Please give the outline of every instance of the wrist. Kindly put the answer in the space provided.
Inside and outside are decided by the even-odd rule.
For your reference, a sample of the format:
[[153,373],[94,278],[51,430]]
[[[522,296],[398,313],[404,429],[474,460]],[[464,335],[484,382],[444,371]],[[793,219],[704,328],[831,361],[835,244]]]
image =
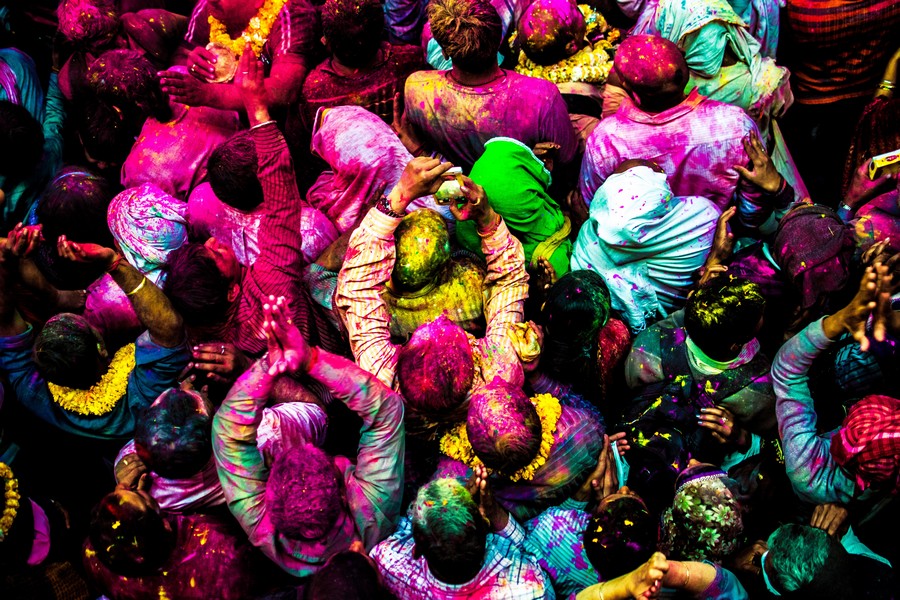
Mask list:
[[508,526],[510,517],[508,513],[505,510],[497,512],[492,519],[492,527],[496,533],[504,530]]
[[405,194],[401,193],[399,184],[394,187],[386,198],[391,211],[400,215],[404,215],[410,201],[406,199]]
[[477,230],[480,235],[485,236],[493,234],[498,229],[501,222],[501,216],[491,209],[484,215],[477,220]]
[[110,251],[111,253],[106,261],[105,265],[105,269],[107,273],[111,273],[117,269],[124,260],[123,256],[114,251]]
[[267,107],[264,103],[256,101],[245,103],[245,108],[250,126],[261,124],[271,120],[271,118]]
[[841,336],[847,328],[843,312],[843,309],[833,314],[826,316],[822,322],[823,331],[826,337],[831,340],[834,340]]
[[763,186],[763,190],[767,193],[771,195],[775,195],[783,189],[786,184],[786,180],[779,174],[777,179],[772,182],[768,182],[767,185]]

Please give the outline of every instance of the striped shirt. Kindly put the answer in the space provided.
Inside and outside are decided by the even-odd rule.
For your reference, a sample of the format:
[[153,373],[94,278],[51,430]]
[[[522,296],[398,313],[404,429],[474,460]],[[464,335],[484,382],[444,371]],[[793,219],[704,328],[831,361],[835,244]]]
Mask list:
[[900,3],[895,0],[787,0],[786,21],[783,25],[784,38],[784,61],[791,70],[791,85],[797,102],[803,104],[824,104],[846,99],[867,97],[873,94],[886,66],[888,59],[900,40]]

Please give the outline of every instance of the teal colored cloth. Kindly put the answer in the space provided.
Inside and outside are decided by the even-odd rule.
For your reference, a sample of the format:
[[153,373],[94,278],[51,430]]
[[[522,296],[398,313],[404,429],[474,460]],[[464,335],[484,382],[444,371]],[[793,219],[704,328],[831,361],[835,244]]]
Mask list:
[[[549,196],[548,191],[552,179],[550,173],[529,147],[514,139],[499,137],[486,141],[484,153],[474,164],[469,178],[483,187],[494,210],[503,217],[511,233],[522,243],[527,263],[531,262],[534,251],[539,244],[558,231],[564,225],[564,216],[558,204]],[[481,240],[472,221],[457,222],[456,233],[457,239],[462,247],[481,255]],[[549,261],[559,277],[568,272],[572,248],[571,240],[567,239],[550,255]]]

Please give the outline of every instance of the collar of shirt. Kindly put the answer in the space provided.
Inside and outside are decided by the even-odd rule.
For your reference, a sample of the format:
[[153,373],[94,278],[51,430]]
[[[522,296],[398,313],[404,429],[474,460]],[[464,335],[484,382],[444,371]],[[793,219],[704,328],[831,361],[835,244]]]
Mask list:
[[[472,580],[462,584],[454,585],[443,582],[434,577],[427,565],[427,563],[423,564],[425,581],[431,590],[470,594],[480,589],[493,586],[492,580],[496,580],[501,571],[510,567],[512,563],[510,559],[503,555],[497,547],[498,538],[496,534],[489,534],[487,540],[486,559],[481,569]],[[425,561],[424,556],[418,560]]]
[[693,111],[700,104],[707,99],[694,88],[682,102],[675,106],[665,111],[658,113],[648,113],[642,110],[628,97],[622,101],[622,105],[617,114],[621,115],[628,120],[639,123],[653,125],[659,125],[671,122],[684,116]]
[[723,371],[737,367],[747,363],[755,357],[760,347],[758,340],[754,339],[744,345],[737,357],[729,361],[718,361],[709,357],[687,336],[686,340],[687,354],[691,368],[704,375],[717,375]]

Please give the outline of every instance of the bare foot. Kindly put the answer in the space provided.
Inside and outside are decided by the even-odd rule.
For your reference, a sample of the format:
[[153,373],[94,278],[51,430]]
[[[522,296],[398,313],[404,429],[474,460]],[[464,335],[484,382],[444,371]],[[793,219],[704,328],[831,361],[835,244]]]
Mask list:
[[87,295],[86,290],[57,290],[56,308],[64,312],[79,312],[84,309]]

